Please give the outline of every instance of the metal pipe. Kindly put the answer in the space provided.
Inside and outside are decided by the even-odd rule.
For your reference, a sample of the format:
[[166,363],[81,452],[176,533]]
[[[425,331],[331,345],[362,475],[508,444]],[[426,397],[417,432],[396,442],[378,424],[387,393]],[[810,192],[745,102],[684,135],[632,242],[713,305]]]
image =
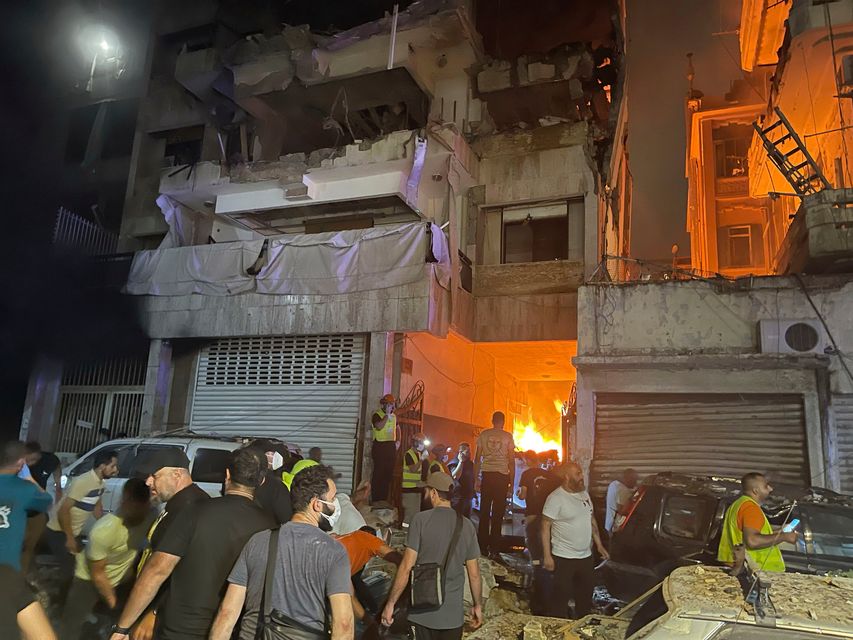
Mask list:
[[387,65],[387,69],[390,70],[393,68],[394,60],[394,55],[396,44],[397,27],[399,11],[399,5],[395,3],[393,11],[391,30],[391,36],[390,40]]

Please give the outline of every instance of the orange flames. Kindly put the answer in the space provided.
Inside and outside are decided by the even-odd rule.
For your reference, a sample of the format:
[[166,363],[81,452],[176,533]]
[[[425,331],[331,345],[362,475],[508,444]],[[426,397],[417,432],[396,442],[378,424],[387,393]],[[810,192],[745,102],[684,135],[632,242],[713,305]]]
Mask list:
[[[531,450],[538,452],[543,452],[555,450],[558,452],[558,456],[562,459],[562,446],[559,441],[551,438],[540,429],[532,418],[526,422],[516,417],[513,422],[513,434],[516,447],[524,451]],[[562,416],[563,407],[562,400],[554,399],[554,406],[559,416]]]

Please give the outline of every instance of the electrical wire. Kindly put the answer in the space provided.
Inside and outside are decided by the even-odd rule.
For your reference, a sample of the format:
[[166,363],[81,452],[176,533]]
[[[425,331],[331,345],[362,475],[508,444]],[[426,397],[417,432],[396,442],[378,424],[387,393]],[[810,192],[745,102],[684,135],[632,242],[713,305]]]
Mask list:
[[823,315],[819,310],[812,298],[800,274],[793,274],[806,298],[823,326],[832,345],[834,350],[834,354],[838,356],[840,362],[852,384],[853,382],[853,374],[846,363],[844,355],[840,349]]

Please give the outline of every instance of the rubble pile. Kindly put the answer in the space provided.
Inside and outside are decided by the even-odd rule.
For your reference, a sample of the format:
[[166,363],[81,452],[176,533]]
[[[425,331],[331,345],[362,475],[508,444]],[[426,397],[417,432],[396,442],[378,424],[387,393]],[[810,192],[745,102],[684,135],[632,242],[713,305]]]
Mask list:
[[485,619],[501,616],[509,612],[516,613],[531,614],[529,599],[527,594],[500,588],[491,590],[489,597],[485,601],[483,614]]
[[559,618],[537,617],[515,613],[507,613],[499,617],[487,620],[485,624],[475,631],[463,633],[463,637],[469,640],[518,640],[524,633],[524,640],[535,640],[561,638],[568,627],[567,621]]
[[572,623],[570,628],[564,631],[563,640],[623,640],[629,625],[631,621],[605,617],[591,616]]

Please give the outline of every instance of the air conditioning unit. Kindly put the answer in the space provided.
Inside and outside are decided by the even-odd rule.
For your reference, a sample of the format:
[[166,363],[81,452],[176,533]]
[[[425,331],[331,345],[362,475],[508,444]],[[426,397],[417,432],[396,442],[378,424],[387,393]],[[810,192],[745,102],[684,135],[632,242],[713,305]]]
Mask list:
[[819,319],[785,319],[783,320],[763,320],[759,321],[761,353],[808,354],[825,354],[830,344],[824,328]]

